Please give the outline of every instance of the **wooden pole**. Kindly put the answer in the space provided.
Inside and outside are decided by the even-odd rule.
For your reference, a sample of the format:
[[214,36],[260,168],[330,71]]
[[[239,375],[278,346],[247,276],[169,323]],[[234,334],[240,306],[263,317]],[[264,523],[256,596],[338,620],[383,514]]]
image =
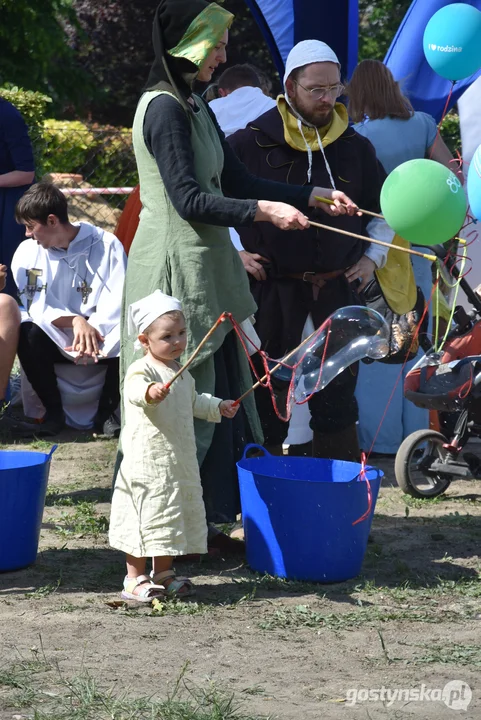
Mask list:
[[[360,213],[367,215],[384,220],[386,218],[381,214],[369,211],[363,209],[359,209]],[[329,205],[335,205],[334,201],[328,198],[318,196],[314,196],[316,200]],[[453,238],[461,244],[466,244],[466,239],[458,237]],[[397,248],[402,250],[404,248]],[[392,247],[397,247],[396,245]]]
[[422,253],[408,248],[404,248],[396,245],[350,232],[338,228],[311,221],[309,221],[310,225],[316,227],[359,239],[390,248],[396,249],[406,253],[422,257],[433,262],[437,259],[435,255],[431,255],[426,253]]
[[219,326],[221,324],[227,319],[228,315],[224,312],[218,319],[200,343],[196,349],[186,362],[173,377],[165,386],[166,389],[169,389],[175,381],[175,380],[179,378],[192,363],[195,359],[199,353],[202,348],[207,342]]
[[301,347],[305,343],[315,337],[315,335],[319,333],[322,327],[322,325],[312,333],[287,355],[283,358],[282,362],[279,363],[272,368],[269,373],[265,375],[258,381],[248,390],[234,402],[234,405],[237,406],[256,389],[273,373],[284,365],[286,361],[290,359]]

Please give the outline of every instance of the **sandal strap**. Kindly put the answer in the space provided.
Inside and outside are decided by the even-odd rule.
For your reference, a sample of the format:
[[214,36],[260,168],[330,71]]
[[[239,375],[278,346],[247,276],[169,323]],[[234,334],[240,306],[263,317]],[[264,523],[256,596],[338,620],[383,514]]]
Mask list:
[[189,578],[182,576],[178,576],[173,569],[154,574],[152,570],[151,577],[154,582],[162,582],[165,586],[165,581],[170,581],[165,587],[165,592],[169,595],[174,595],[176,594],[180,597],[185,594],[178,592],[185,586],[187,587],[187,591],[190,595],[194,587],[193,583]]
[[[135,578],[130,578],[126,576],[123,583],[125,592],[135,595],[141,598],[149,598],[152,594],[157,595],[161,592],[166,593],[166,588],[162,585],[156,584],[148,575],[142,575]],[[138,593],[133,592],[140,587],[142,587]]]

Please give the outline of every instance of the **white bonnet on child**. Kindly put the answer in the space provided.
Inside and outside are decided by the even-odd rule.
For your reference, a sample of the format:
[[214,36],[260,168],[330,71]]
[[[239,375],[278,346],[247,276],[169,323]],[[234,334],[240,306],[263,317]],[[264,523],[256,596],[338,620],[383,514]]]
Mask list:
[[182,305],[178,299],[167,295],[158,290],[144,298],[130,305],[128,313],[128,335],[137,335],[142,333],[158,318],[168,312],[174,311],[178,311],[182,312]]

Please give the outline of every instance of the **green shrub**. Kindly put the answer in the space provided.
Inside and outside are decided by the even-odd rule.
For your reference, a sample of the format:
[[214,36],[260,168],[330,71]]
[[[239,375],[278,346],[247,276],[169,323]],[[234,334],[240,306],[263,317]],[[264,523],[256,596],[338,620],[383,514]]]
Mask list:
[[454,112],[452,111],[446,115],[441,126],[441,136],[453,155],[456,157],[456,150],[461,150],[461,144],[460,125],[459,116]]
[[93,151],[95,138],[86,125],[79,121],[62,121],[48,119],[43,123],[44,159],[42,173],[82,173],[82,169],[87,163],[89,153]]
[[46,120],[44,124],[44,160],[42,169],[43,173],[68,173],[81,174],[84,180],[97,187],[136,185],[138,181],[135,159],[133,151],[131,133],[129,129],[94,124],[88,125],[78,121],[70,121]]
[[52,102],[51,98],[41,93],[23,89],[15,86],[5,86],[0,88],[0,96],[4,98],[17,108],[22,115],[29,129],[29,134],[32,144],[34,152],[35,163],[37,170],[37,176],[42,165],[44,144],[43,133],[43,126],[48,104]]

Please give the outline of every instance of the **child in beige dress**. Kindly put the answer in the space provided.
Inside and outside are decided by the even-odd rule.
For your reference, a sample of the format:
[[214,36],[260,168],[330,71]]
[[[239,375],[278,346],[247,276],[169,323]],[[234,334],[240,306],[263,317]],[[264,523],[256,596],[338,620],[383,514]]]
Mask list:
[[[221,400],[206,394],[196,394],[193,377],[187,371],[167,390],[165,386],[180,367],[177,359],[186,348],[186,326],[180,302],[157,290],[151,295],[129,307],[130,327],[139,333],[138,338],[146,353],[143,358],[132,363],[125,377],[124,390],[124,426],[121,438],[123,459],[116,481],[112,502],[109,538],[111,546],[126,553],[127,569],[122,598],[146,602],[165,595],[187,596],[193,593],[192,583],[186,578],[176,576],[172,566],[174,556],[207,552],[207,526],[196,450],[193,417],[216,422],[221,422],[221,416],[233,418],[238,409],[232,400]],[[151,557],[153,568],[150,577],[145,574],[147,556]]]

